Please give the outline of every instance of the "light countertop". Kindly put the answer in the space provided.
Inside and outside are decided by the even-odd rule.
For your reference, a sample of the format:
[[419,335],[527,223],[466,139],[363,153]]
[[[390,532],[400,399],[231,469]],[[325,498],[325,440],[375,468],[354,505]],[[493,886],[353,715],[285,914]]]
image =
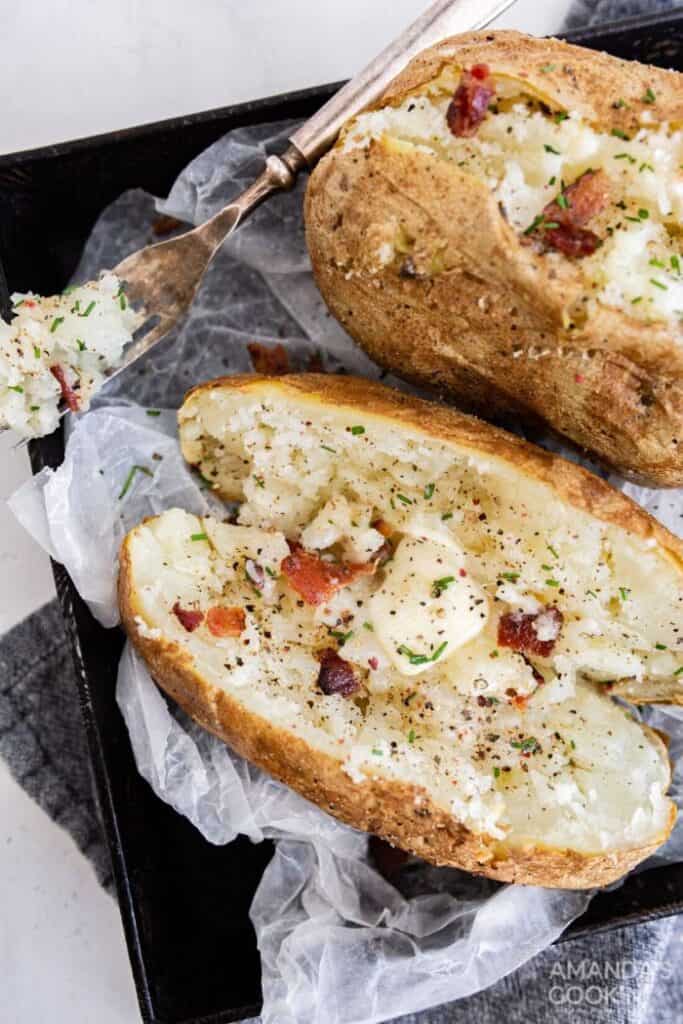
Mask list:
[[[250,4],[216,0],[191,5],[181,0],[120,0],[114,5],[97,0],[24,0],[3,10],[3,59],[0,70],[3,111],[0,152],[11,152],[348,77],[419,13],[428,0],[395,0],[390,4],[369,3],[365,0],[255,0]],[[113,901],[99,888],[92,870],[69,837],[21,791],[0,761],[0,963],[0,1020],[20,1024],[49,1020],[55,1024],[131,1024],[139,1018],[118,911]],[[52,597],[54,589],[47,559],[15,522],[2,501],[0,505],[0,631],[6,630]],[[559,30],[570,0],[521,0],[496,23],[542,35]],[[0,436],[0,499],[6,498],[29,474],[27,453],[7,434]]]

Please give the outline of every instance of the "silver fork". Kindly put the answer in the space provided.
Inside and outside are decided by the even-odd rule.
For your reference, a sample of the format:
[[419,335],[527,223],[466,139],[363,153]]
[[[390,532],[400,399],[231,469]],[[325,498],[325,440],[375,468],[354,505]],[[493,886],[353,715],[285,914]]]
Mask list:
[[379,97],[389,83],[420,50],[452,34],[485,26],[510,7],[517,0],[437,0],[365,68],[344,86],[290,137],[288,147],[281,156],[268,156],[262,174],[242,193],[206,222],[169,240],[149,246],[125,258],[112,271],[121,280],[129,300],[145,318],[119,365],[108,372],[108,379],[114,378],[160,341],[188,311],[204,274],[217,250],[256,207],[275,192],[290,189],[303,169],[312,167],[333,144],[345,122]]
[[260,203],[277,191],[292,188],[301,169],[312,167],[333,144],[342,126],[348,119],[378,98],[388,84],[418,51],[451,34],[483,27],[511,6],[517,0],[437,0],[364,69],[343,87],[290,137],[288,149],[280,156],[268,156],[262,173],[248,188],[205,223],[172,239],[147,247],[125,258],[113,271],[124,284],[129,299],[154,318],[136,333],[136,340],[126,350],[122,363],[108,375],[113,377],[132,364],[167,334],[190,307],[202,278],[218,248]]

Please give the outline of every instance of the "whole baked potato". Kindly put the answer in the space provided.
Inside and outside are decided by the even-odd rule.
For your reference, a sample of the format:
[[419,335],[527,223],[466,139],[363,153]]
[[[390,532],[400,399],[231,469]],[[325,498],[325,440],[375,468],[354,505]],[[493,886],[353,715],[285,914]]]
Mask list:
[[658,486],[683,485],[683,257],[681,239],[683,212],[683,75],[547,39],[534,39],[515,32],[468,33],[442,42],[414,59],[373,107],[352,120],[311,176],[306,201],[307,237],[316,279],[330,310],[373,359],[399,375],[453,395],[461,405],[495,418],[543,422],[628,476]]

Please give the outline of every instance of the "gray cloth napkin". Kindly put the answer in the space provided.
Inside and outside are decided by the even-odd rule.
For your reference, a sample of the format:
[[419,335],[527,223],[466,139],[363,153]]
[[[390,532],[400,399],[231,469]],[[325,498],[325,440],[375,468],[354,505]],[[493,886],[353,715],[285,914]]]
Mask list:
[[[419,1014],[401,1018],[401,1024],[500,1024],[545,1024],[550,1021],[565,1024],[646,1024],[653,1020],[674,1024],[682,1017],[683,981],[677,968],[683,936],[683,918],[672,918],[554,946],[499,983],[475,996]],[[92,864],[102,885],[113,893],[111,867],[98,820],[69,644],[56,601],[49,604],[0,639],[0,753],[15,778],[50,817],[67,829]],[[654,0],[577,0],[567,19],[567,27],[593,25],[648,11],[667,11],[683,3]]]

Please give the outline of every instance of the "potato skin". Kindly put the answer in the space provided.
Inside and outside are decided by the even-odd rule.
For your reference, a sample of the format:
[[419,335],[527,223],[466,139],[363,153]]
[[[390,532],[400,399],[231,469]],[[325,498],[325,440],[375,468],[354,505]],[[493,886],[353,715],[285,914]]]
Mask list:
[[160,688],[199,724],[229,745],[232,749],[338,819],[358,829],[379,835],[383,839],[436,865],[455,867],[501,881],[560,888],[583,889],[606,885],[618,879],[657,850],[670,833],[677,816],[673,802],[665,832],[648,846],[595,855],[543,846],[510,846],[485,835],[475,834],[434,804],[423,787],[371,778],[358,785],[344,772],[341,761],[310,747],[301,739],[247,709],[225,691],[203,678],[182,646],[166,639],[143,636],[135,619],[141,616],[129,550],[130,532],[125,539],[120,552],[119,601],[123,626]]
[[[202,726],[212,732],[239,753],[334,816],[356,828],[371,832],[437,865],[453,866],[505,882],[579,889],[604,885],[622,876],[656,850],[669,834],[677,814],[671,802],[669,819],[663,833],[647,847],[588,855],[541,845],[514,846],[474,833],[433,803],[422,787],[372,777],[357,785],[347,775],[340,760],[317,751],[268,720],[250,712],[223,689],[212,684],[197,671],[186,651],[174,641],[142,635],[137,619],[144,618],[137,594],[130,549],[131,532],[124,541],[120,552],[119,603],[123,627],[148,666],[157,684]],[[266,400],[287,399],[304,403],[312,416],[331,407],[375,419],[380,429],[422,431],[427,436],[491,459],[500,459],[516,467],[519,473],[550,484],[565,502],[643,537],[655,539],[683,570],[683,545],[634,503],[585,470],[476,419],[454,410],[409,397],[365,379],[323,375],[305,374],[274,378],[243,376],[219,378],[190,391],[179,413],[181,438],[209,393],[223,389]]]
[[[548,425],[630,478],[657,486],[683,486],[683,348],[664,326],[650,327],[615,309],[604,308],[584,323],[568,329],[569,313],[583,294],[580,262],[541,254],[522,244],[485,185],[455,165],[429,153],[374,141],[369,148],[344,153],[339,145],[320,162],[309,180],[305,208],[307,238],[316,281],[331,312],[374,360],[399,375],[455,397],[463,407],[495,419]],[[396,103],[437,76],[444,67],[487,63],[493,72],[523,80],[528,91],[544,100],[552,109],[576,111],[601,130],[633,131],[644,108],[659,120],[683,121],[683,75],[625,61],[553,40],[534,39],[511,31],[456,36],[419,55],[388,88],[375,107]],[[395,221],[415,242],[415,252],[438,255],[444,269],[428,276],[404,276],[400,261],[378,266],[375,241],[387,224]],[[641,100],[648,87],[658,97],[654,106]],[[629,106],[613,105],[621,97]]]

